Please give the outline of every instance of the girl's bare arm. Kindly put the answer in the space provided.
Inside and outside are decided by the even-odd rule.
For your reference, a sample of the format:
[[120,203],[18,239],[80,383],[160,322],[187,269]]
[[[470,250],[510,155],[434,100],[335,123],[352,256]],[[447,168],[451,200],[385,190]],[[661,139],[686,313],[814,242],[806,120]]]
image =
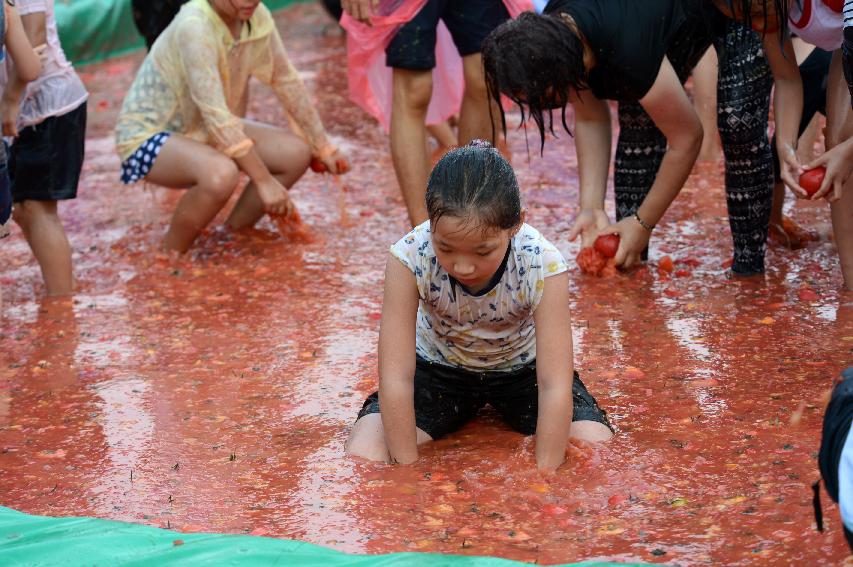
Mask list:
[[553,471],[564,462],[572,418],[573,347],[572,342],[568,273],[564,273],[544,279],[543,296],[534,313],[536,336],[536,368],[538,388],[538,412],[535,450],[537,465],[542,471]]
[[389,255],[387,260],[379,342],[379,394],[382,420],[387,445],[392,462],[407,464],[413,462],[418,458],[414,403],[414,390],[416,323],[419,298],[414,274],[393,255]]
[[20,15],[12,6],[6,6],[7,22],[6,47],[15,67],[17,76],[24,82],[29,82],[35,80],[41,72],[41,63],[39,57],[28,39]]
[[[17,123],[20,101],[28,81],[21,77],[17,64],[8,66],[8,81],[3,94],[2,129],[4,135],[17,137]],[[30,45],[41,46],[46,43],[46,15],[43,11],[24,15],[20,18],[25,35]]]

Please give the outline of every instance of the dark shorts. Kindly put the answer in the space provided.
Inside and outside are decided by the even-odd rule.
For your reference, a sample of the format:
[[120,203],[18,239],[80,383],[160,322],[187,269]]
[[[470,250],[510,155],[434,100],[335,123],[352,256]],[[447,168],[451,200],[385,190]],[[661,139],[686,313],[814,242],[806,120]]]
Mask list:
[[151,137],[141,144],[121,165],[121,182],[127,185],[132,184],[146,177],[157,158],[162,147],[171,135],[169,132],[161,132]]
[[851,97],[851,107],[853,107],[853,27],[846,27],[844,30],[844,37],[842,45],[843,69],[846,80]]
[[[507,424],[515,430],[526,435],[535,434],[538,412],[538,392],[535,362],[513,372],[475,372],[430,362],[417,358],[414,380],[414,394],[416,425],[436,440],[457,430],[474,417],[487,404],[497,410]],[[601,423],[613,430],[604,412],[598,405],[575,372],[572,390],[573,400],[573,421],[593,421]],[[366,415],[380,412],[378,391],[368,397],[358,415],[358,419]]]
[[10,148],[9,157],[9,173],[12,183],[12,192],[14,201],[19,202],[27,200],[42,201],[53,201],[75,199],[84,157],[87,111],[85,102],[75,109],[61,116],[49,117],[42,122],[22,129]]
[[451,35],[460,55],[464,57],[481,52],[481,45],[486,36],[500,24],[509,19],[509,14],[501,0],[428,0],[421,11],[399,29],[386,48],[386,65],[393,68],[412,70],[432,70],[436,63],[435,52],[438,21],[443,20]]

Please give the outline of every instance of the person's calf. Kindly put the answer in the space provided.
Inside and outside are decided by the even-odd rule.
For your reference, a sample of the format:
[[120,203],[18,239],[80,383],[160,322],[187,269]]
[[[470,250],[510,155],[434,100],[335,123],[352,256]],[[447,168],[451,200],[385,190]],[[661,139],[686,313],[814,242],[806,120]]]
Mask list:
[[45,291],[48,296],[58,296],[72,294],[74,284],[71,257],[71,248],[58,214],[57,201],[39,201],[27,200],[16,204],[13,216],[21,228],[40,266],[45,286]]

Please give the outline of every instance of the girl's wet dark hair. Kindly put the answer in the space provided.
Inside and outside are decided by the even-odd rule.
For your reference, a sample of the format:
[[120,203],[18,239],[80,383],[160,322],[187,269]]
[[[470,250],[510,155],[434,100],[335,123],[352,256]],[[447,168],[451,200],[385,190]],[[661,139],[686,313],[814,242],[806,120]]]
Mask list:
[[426,204],[430,220],[433,225],[445,216],[474,221],[476,227],[484,230],[495,229],[513,229],[521,222],[522,212],[520,190],[512,167],[502,155],[490,144],[482,140],[474,140],[470,144],[450,151],[436,164],[429,178],[426,194]]
[[[770,26],[774,33],[778,33],[780,41],[784,41],[786,35],[788,30],[788,16],[789,12],[788,5],[789,0],[724,0],[730,11],[734,14],[736,19],[748,26],[752,27],[752,20],[754,16],[759,16],[766,22],[769,15],[774,14],[779,26]],[[771,33],[768,29],[763,33]],[[800,5],[801,0],[796,0]]]
[[515,20],[509,20],[492,31],[482,44],[482,56],[488,93],[499,105],[503,132],[507,132],[505,114],[499,103],[502,93],[519,106],[524,124],[526,107],[528,117],[533,119],[539,130],[541,143],[540,152],[544,147],[546,126],[545,119],[546,113],[548,118],[547,129],[554,133],[554,119],[551,109],[560,109],[562,127],[571,134],[566,121],[566,109],[571,88],[579,92],[588,88],[587,75],[583,61],[584,46],[576,32],[558,15],[541,15],[525,11]]

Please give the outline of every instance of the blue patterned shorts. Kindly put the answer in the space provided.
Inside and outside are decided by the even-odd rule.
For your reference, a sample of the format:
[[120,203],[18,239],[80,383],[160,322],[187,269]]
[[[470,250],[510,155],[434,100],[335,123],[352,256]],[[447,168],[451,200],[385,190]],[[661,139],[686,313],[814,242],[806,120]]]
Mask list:
[[161,132],[153,136],[141,144],[137,150],[127,159],[122,164],[121,182],[127,185],[132,184],[146,177],[159,154],[161,148],[171,134],[170,132]]

